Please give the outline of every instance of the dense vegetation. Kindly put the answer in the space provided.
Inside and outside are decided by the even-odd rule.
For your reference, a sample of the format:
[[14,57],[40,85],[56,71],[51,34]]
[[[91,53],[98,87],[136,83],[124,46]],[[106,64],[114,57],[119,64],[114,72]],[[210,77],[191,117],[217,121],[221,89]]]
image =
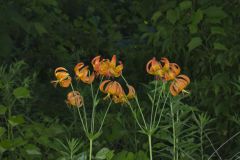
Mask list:
[[[154,91],[154,78],[147,73],[145,67],[148,61],[154,57],[158,59],[165,57],[181,66],[182,72],[190,77],[192,83],[186,88],[190,91],[190,95],[183,99],[175,99],[176,107],[174,111],[181,121],[175,125],[179,141],[175,141],[172,136],[171,111],[169,105],[164,111],[163,120],[152,138],[153,154],[153,159],[188,159],[237,159],[240,148],[240,137],[238,133],[240,129],[240,51],[239,39],[240,35],[240,0],[227,1],[221,0],[186,0],[182,1],[174,0],[145,0],[141,1],[133,0],[102,1],[92,0],[24,0],[18,1],[9,0],[0,2],[0,63],[0,153],[2,159],[69,159],[72,153],[74,158],[83,159],[89,153],[89,145],[76,110],[71,109],[65,104],[66,95],[69,90],[58,87],[54,88],[50,81],[54,79],[54,69],[60,66],[66,67],[72,76],[74,66],[81,61],[90,66],[93,58],[98,55],[110,59],[115,53],[124,66],[123,74],[131,85],[133,85],[143,106],[147,118],[150,115],[149,97],[145,91]],[[147,138],[141,132],[130,109],[125,105],[113,104],[105,120],[102,133],[93,144],[93,158],[100,159],[127,160],[149,160],[149,151]],[[108,102],[103,100],[99,105],[97,118],[102,119]],[[87,97],[91,97],[89,86],[80,85],[81,93]],[[120,83],[124,85],[124,79],[119,78]],[[88,98],[84,102],[91,102]]]

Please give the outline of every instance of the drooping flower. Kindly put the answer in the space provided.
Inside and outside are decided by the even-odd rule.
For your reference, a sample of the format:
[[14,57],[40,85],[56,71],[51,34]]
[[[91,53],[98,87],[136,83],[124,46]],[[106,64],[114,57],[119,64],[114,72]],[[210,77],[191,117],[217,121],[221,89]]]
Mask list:
[[62,87],[66,88],[69,87],[70,83],[71,85],[71,81],[72,79],[67,71],[68,70],[62,67],[59,67],[55,69],[55,76],[57,80],[55,80],[50,82],[54,84],[55,87],[58,83],[61,87]]
[[102,61],[100,56],[96,56],[92,61],[92,65],[97,75],[99,75],[107,77],[119,77],[122,73],[123,67],[123,65],[120,61],[118,66],[117,64],[116,55],[113,55],[112,60],[111,58],[111,62],[109,59],[102,59]]
[[172,80],[178,75],[179,75],[180,71],[181,71],[180,67],[175,63],[170,63],[168,59],[166,58],[161,58],[161,62],[164,64],[163,67],[160,77],[165,80],[167,81]]
[[106,94],[107,94],[107,97],[113,96],[117,96],[117,95],[121,94],[122,90],[123,91],[122,87],[118,82],[109,80],[106,80],[101,83],[99,89],[100,87],[100,91],[101,91]]
[[162,69],[162,65],[157,61],[155,57],[153,58],[147,63],[146,68],[146,69],[149,74],[157,76],[161,74],[162,73],[160,73]]
[[170,86],[170,92],[173,96],[177,96],[181,91],[183,91],[190,82],[190,80],[188,76],[184,75],[180,75],[176,77],[172,82]]
[[78,107],[78,108],[84,105],[82,104],[84,103],[83,100],[83,98],[78,91],[72,91],[68,93],[66,103],[72,106]]
[[79,80],[80,80],[85,83],[90,84],[94,81],[95,75],[93,72],[90,76],[89,73],[90,73],[89,68],[88,66],[84,66],[84,63],[79,63],[75,66],[74,70],[78,81]]
[[106,80],[102,82],[100,86],[100,91],[101,91],[106,94],[108,95],[104,98],[106,99],[107,98],[113,98],[111,99],[115,102],[113,103],[125,103],[129,100],[127,99],[131,99],[135,97],[135,90],[132,86],[128,85],[128,91],[129,89],[127,96],[123,89],[121,85],[118,82],[109,80]]
[[115,77],[119,77],[122,73],[123,67],[123,65],[121,61],[119,61],[119,65],[117,65],[116,55],[113,55],[112,59],[111,60],[109,65],[110,67],[109,71],[111,76]]
[[180,67],[175,63],[170,63],[168,59],[164,57],[163,58],[162,57],[160,62],[156,60],[155,56],[154,58],[149,61],[146,66],[146,69],[149,74],[154,75],[166,81],[173,80],[180,72]]

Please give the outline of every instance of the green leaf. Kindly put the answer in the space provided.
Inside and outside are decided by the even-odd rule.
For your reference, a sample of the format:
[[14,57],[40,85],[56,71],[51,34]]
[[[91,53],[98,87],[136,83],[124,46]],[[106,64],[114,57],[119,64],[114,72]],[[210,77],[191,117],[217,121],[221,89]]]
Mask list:
[[191,34],[196,33],[197,33],[198,29],[197,25],[193,25],[191,24],[187,27],[189,27],[189,31]]
[[202,45],[202,39],[199,37],[195,37],[191,39],[187,46],[188,46],[189,51],[191,51],[196,48]]
[[25,148],[26,153],[29,155],[41,155],[40,149],[36,146],[32,144],[28,144]]
[[203,14],[202,10],[198,9],[197,11],[193,13],[191,20],[192,20],[192,24],[195,25],[199,24],[203,18]]
[[178,19],[178,12],[176,10],[170,9],[172,10],[168,10],[167,13],[167,18],[166,16],[167,20],[169,20],[170,23],[175,24]]
[[159,18],[162,14],[162,12],[160,11],[158,11],[154,13],[151,19],[152,19],[152,20],[155,24]]
[[184,1],[179,4],[181,10],[183,10],[190,9],[192,6],[192,2],[190,1]]
[[23,116],[21,115],[16,115],[18,116],[13,116],[8,119],[9,122],[12,126],[16,126],[24,123],[25,121]]
[[212,6],[204,10],[204,14],[205,13],[207,17],[214,18],[222,19],[226,17],[227,15],[225,11],[223,11],[221,7]]
[[214,26],[215,27],[211,27],[211,34],[215,34],[226,35],[224,29],[222,27]]
[[13,93],[15,97],[19,99],[22,98],[30,98],[30,94],[29,90],[25,87],[19,87],[15,89],[14,89]]
[[35,22],[34,25],[35,28],[39,35],[41,35],[45,33],[47,33],[47,31],[44,26],[40,23],[39,22]]
[[6,113],[7,109],[8,108],[3,105],[0,105],[0,115],[4,115]]
[[0,137],[5,133],[6,129],[4,127],[0,127]]
[[99,151],[98,151],[95,158],[98,159],[103,160],[107,158],[107,154],[112,151],[107,148],[103,148]]
[[224,51],[228,50],[225,45],[218,42],[216,42],[212,45],[214,45],[214,49],[219,50],[226,50]]

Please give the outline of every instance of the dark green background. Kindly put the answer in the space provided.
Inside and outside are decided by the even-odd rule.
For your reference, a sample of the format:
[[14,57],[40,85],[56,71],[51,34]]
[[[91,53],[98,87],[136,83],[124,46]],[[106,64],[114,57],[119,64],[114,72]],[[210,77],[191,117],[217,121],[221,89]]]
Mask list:
[[[154,56],[158,58],[166,57],[180,65],[183,73],[189,75],[192,84],[188,87],[192,95],[184,101],[188,104],[193,106],[217,119],[213,125],[217,131],[214,140],[219,145],[240,129],[239,125],[232,120],[234,116],[239,117],[240,105],[240,17],[240,0],[194,0],[190,1],[170,0],[118,0],[114,1],[108,0],[26,0],[17,1],[9,0],[0,0],[0,60],[1,64],[10,64],[23,59],[29,67],[25,75],[30,75],[37,72],[37,79],[33,86],[32,94],[34,98],[32,105],[34,113],[42,113],[53,118],[60,116],[62,120],[66,115],[64,105],[65,91],[61,89],[54,89],[50,83],[53,78],[54,69],[59,66],[64,66],[70,70],[80,60],[90,65],[91,58],[99,54],[109,59],[114,53],[124,64],[124,74],[137,89],[140,84],[149,82],[152,78],[145,72],[145,63]],[[230,152],[236,144],[232,142],[225,147],[223,154]],[[111,116],[118,115],[117,111]]]

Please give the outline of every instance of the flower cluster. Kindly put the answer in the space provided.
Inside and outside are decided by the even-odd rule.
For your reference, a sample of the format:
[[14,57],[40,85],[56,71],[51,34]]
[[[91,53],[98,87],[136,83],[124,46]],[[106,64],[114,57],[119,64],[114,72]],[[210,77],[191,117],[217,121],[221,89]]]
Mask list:
[[[91,62],[94,72],[90,73],[89,66],[85,66],[83,62],[78,63],[74,68],[75,76],[76,76],[76,80],[88,84],[92,84],[96,76],[99,76],[107,78],[113,77],[112,78],[121,76],[123,68],[123,64],[119,61],[117,65],[117,62],[116,55],[113,55],[112,59],[111,60],[107,59],[101,59],[101,56],[96,56]],[[133,87],[129,85],[127,86],[129,90],[128,94],[125,93],[122,87],[119,83],[115,81],[105,80],[100,84],[99,88],[102,92],[107,94],[106,98],[107,97],[110,98],[116,103],[125,103],[130,99],[134,97],[135,93],[135,91]],[[62,67],[58,67],[55,71],[55,74],[56,80],[52,81],[52,82],[55,86],[58,84],[62,87],[66,88],[72,85],[72,79],[66,69]],[[73,91],[69,93],[68,94],[66,102],[70,105],[79,107],[83,105],[83,99],[79,92],[75,91]]]
[[102,59],[102,61],[100,56],[95,57],[92,61],[92,63],[94,70],[97,74],[98,75],[104,76],[107,77],[119,77],[122,73],[123,68],[123,64],[119,61],[119,65],[117,65],[116,55],[113,55],[112,60],[111,58],[111,62],[109,59]]
[[168,59],[166,58],[161,58],[160,62],[159,60],[158,62],[154,56],[147,64],[146,67],[147,72],[152,75],[156,76],[158,78],[163,80],[164,81],[172,81],[171,85],[170,86],[170,93],[174,96],[178,95],[181,91],[183,91],[190,82],[190,80],[188,76],[184,75],[179,75],[181,70],[177,63],[170,63]]

